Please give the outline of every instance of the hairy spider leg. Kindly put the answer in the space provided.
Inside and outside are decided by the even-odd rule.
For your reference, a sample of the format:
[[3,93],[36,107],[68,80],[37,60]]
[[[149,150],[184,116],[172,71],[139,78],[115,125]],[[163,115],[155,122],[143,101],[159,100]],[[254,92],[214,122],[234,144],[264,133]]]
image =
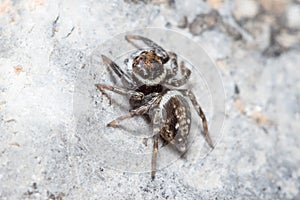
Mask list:
[[131,89],[135,86],[134,82],[128,74],[127,74],[114,62],[111,59],[104,55],[101,55],[102,59],[103,59],[103,63],[107,66],[110,72],[111,72],[111,70],[120,78],[122,83],[126,88],[130,88]]
[[109,123],[108,124],[107,126],[111,127],[116,128],[118,127],[118,123],[126,119],[133,118],[131,117],[142,115],[146,113],[153,107],[159,104],[160,100],[161,100],[161,96],[157,96],[152,99],[146,104],[139,107],[130,111],[131,112],[127,114],[119,117]]
[[205,137],[207,142],[212,149],[214,148],[214,146],[212,142],[211,138],[209,134],[207,122],[205,115],[201,107],[197,101],[195,96],[192,91],[188,90],[180,90],[185,96],[189,97],[195,109],[200,117],[201,117],[202,121],[203,128]]
[[151,175],[152,181],[155,177],[156,171],[156,163],[158,148],[158,138],[159,134],[158,136],[159,133],[156,133],[153,137],[153,146],[152,161],[151,163],[152,167],[151,171]]
[[96,84],[96,86],[102,95],[107,99],[108,99],[109,103],[110,106],[111,104],[111,99],[101,86],[98,85],[100,84]]
[[123,95],[130,96],[128,97],[132,97],[136,100],[142,100],[144,98],[144,94],[141,92],[136,91],[128,89],[125,89],[120,87],[116,87],[110,86],[103,84],[95,84],[95,85],[100,91],[107,90]]
[[161,47],[157,44],[151,40],[145,37],[144,37],[137,35],[126,35],[125,38],[127,41],[138,49],[143,49],[140,47],[131,40],[140,40],[146,44],[148,46],[154,48],[154,50],[156,50],[157,55],[161,57],[162,59],[163,64],[164,64],[169,61],[169,56],[167,52]]
[[118,128],[119,127],[118,123],[126,119],[132,118],[132,117],[144,114],[150,109],[151,105],[145,105],[147,106],[142,106],[134,110],[131,110],[130,113],[121,116],[112,121],[107,124],[108,127]]
[[152,181],[155,177],[156,171],[156,164],[158,148],[158,140],[160,132],[159,123],[160,125],[160,110],[158,109],[154,109],[153,122],[153,149],[152,153],[151,170],[151,175]]

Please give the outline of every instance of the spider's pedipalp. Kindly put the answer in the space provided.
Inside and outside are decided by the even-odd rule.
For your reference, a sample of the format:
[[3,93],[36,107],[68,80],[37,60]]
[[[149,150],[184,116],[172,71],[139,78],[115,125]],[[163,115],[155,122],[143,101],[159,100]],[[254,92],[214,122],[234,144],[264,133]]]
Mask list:
[[[170,78],[166,81],[166,84],[176,87],[179,87],[185,84],[187,84],[185,83],[189,80],[191,73],[191,71],[186,67],[185,66],[183,60],[180,65],[181,72],[181,76],[183,76],[179,79],[175,78],[176,74],[177,76],[177,71],[176,69],[176,73],[171,74]],[[175,61],[173,61],[178,67],[177,61],[176,59]]]

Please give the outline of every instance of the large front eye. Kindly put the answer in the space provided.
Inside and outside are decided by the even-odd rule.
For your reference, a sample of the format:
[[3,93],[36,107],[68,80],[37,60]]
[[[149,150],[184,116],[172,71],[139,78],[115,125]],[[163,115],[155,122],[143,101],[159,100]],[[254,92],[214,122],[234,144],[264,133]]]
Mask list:
[[139,75],[140,76],[144,79],[153,80],[160,76],[164,73],[164,69],[162,64],[154,61],[154,62],[145,61],[141,61],[137,63],[138,64],[133,66],[133,71],[135,75]]
[[138,58],[133,64],[133,71],[134,73],[139,75],[143,77],[143,78],[147,78],[149,75],[150,70],[146,68],[148,68],[148,67],[144,62],[142,59]]

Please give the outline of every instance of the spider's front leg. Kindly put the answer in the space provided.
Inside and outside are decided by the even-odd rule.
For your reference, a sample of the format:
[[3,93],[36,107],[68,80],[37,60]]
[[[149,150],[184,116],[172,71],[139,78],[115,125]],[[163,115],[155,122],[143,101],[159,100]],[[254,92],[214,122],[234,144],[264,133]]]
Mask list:
[[189,80],[191,73],[191,71],[187,68],[185,66],[183,60],[180,65],[181,74],[182,78],[178,79],[174,77],[178,74],[178,66],[177,55],[173,52],[169,52],[170,57],[171,67],[172,71],[169,71],[168,78],[166,82],[166,84],[176,87],[179,87],[183,85]]
[[205,137],[207,142],[212,149],[214,148],[214,146],[212,142],[211,138],[209,134],[207,122],[205,115],[201,107],[197,101],[195,96],[192,91],[188,90],[180,90],[185,96],[189,97],[195,109],[200,117],[201,117],[202,121],[203,128]]
[[169,61],[169,56],[167,52],[160,46],[151,40],[145,37],[144,37],[137,35],[127,35],[126,34],[125,39],[134,46],[139,49],[143,49],[140,47],[131,40],[140,40],[146,44],[148,46],[153,48],[156,52],[158,56],[162,58],[163,64],[164,64]]
[[133,80],[114,62],[111,59],[104,55],[101,55],[103,62],[107,67],[110,73],[112,70],[121,80],[122,84],[127,88],[134,88],[135,85]]

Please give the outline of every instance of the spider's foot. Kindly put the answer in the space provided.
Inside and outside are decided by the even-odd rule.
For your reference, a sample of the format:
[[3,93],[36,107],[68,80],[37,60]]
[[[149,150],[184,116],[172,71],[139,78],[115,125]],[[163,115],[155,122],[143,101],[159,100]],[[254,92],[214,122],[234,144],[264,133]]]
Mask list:
[[95,84],[95,85],[103,96],[103,97],[107,99],[108,101],[109,106],[111,106],[111,99],[107,93],[105,92],[103,88],[107,89],[103,86],[105,85],[99,84]]
[[148,138],[143,138],[143,143],[146,147],[148,145],[147,142],[148,142]]
[[208,144],[211,148],[212,149],[214,149],[214,146],[210,137],[206,137],[206,140]]
[[120,128],[118,127],[120,126],[113,121],[107,124],[108,127],[116,128]]
[[153,181],[155,179],[155,175],[156,171],[152,171],[151,174],[151,180]]

